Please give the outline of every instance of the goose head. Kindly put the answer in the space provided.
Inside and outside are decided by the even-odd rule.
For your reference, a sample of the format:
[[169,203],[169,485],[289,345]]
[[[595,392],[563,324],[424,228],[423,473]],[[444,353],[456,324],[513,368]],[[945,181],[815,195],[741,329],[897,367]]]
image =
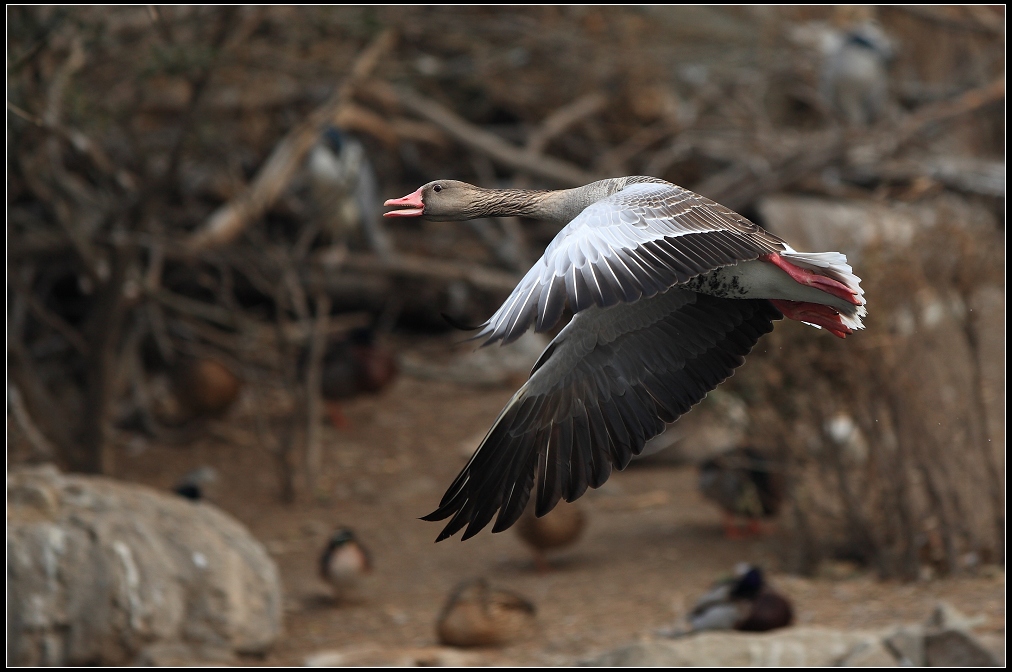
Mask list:
[[415,191],[403,198],[386,200],[384,206],[406,206],[405,208],[384,213],[384,217],[418,217],[423,216],[433,219],[447,221],[454,221],[471,219],[482,215],[476,214],[485,200],[484,195],[489,191],[464,182],[453,180],[435,180],[420,187]]

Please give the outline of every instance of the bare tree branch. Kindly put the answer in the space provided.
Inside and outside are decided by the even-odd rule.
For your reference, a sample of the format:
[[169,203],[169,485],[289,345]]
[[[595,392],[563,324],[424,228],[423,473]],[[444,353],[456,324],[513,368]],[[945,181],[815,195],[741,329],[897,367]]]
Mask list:
[[320,443],[322,406],[321,388],[323,359],[326,348],[326,339],[331,301],[326,294],[321,293],[316,298],[316,317],[312,332],[308,361],[306,367],[306,404],[307,424],[305,465],[307,489],[311,495],[316,496],[318,483],[317,477],[321,469],[321,447]]
[[528,151],[512,144],[468,122],[449,109],[434,101],[406,88],[395,88],[388,84],[375,82],[369,85],[369,89],[382,89],[381,95],[392,96],[406,109],[428,120],[464,144],[487,155],[495,161],[514,169],[527,172],[565,186],[580,186],[599,179],[596,175],[560,159]]
[[381,57],[393,45],[394,33],[388,30],[378,35],[359,56],[350,73],[334,95],[279,142],[252,182],[242,194],[216,210],[203,225],[189,239],[187,245],[191,253],[231,241],[253,220],[262,215],[281,194],[309,150],[328,124],[333,122],[344,104],[350,102],[356,86],[372,72]]

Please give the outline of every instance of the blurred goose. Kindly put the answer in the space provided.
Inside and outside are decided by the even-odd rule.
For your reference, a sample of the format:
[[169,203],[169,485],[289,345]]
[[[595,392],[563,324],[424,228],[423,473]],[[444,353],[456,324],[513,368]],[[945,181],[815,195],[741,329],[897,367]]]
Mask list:
[[859,279],[839,252],[801,253],[733,211],[681,187],[656,178],[639,176],[602,180],[578,188],[555,191],[491,190],[452,180],[436,180],[399,199],[388,200],[384,205],[401,207],[385,216],[461,220],[491,216],[523,216],[566,224],[501,307],[474,336],[485,344],[514,342],[533,323],[538,333],[554,328],[567,304],[576,315],[555,337],[533,367],[530,378],[509,401],[480,445],[426,521],[450,520],[436,540],[442,540],[463,529],[463,540],[473,536],[495,519],[492,532],[504,531],[519,519],[533,491],[537,516],[544,516],[562,499],[570,502],[605,482],[614,468],[623,470],[649,439],[688,410],[740,366],[758,339],[784,316],[821,327],[841,338],[861,328],[866,306]]
[[515,528],[519,536],[532,550],[536,567],[541,572],[550,571],[550,566],[545,555],[546,551],[560,549],[575,543],[581,535],[586,525],[585,513],[575,503],[564,506],[558,506],[548,514],[540,518],[535,515],[534,506],[528,506],[518,521]]
[[[376,332],[370,328],[355,328],[344,338],[332,340],[328,345],[321,364],[321,392],[331,423],[336,427],[345,428],[349,425],[339,402],[364,394],[375,394],[387,387],[398,375],[399,370],[396,355],[376,342]],[[308,352],[303,352],[299,369],[305,369]]]
[[338,601],[346,601],[355,597],[364,577],[372,571],[372,563],[370,554],[358,540],[354,532],[349,529],[343,528],[336,531],[330,539],[320,559],[320,576],[332,587],[334,598]]
[[735,576],[717,583],[712,589],[698,600],[688,619],[693,631],[708,630],[733,630],[760,632],[788,626],[793,622],[793,609],[789,600],[772,589],[766,582],[762,571],[756,567],[741,562],[736,568]]
[[733,449],[705,461],[699,466],[699,487],[704,496],[720,505],[725,513],[725,535],[731,539],[742,535],[735,521],[735,516],[747,519],[749,532],[755,534],[759,532],[758,522],[760,518],[776,516],[785,496],[785,486],[782,468],[776,461],[754,448],[746,446]]
[[437,634],[441,644],[461,647],[494,646],[505,645],[530,633],[535,619],[535,607],[527,600],[512,592],[491,588],[486,579],[480,578],[459,584],[446,603],[437,621]]

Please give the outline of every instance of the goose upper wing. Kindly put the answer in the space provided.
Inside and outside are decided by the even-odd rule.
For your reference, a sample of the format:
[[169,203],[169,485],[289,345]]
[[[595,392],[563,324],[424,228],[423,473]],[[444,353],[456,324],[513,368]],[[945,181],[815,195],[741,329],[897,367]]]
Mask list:
[[570,502],[607,481],[613,467],[622,470],[643,445],[734,372],[761,335],[772,330],[772,321],[783,317],[769,301],[724,299],[673,288],[655,297],[606,309],[593,307],[576,315],[541,355],[529,379],[507,404],[473,456],[448,489],[437,510],[423,519],[435,521],[452,517],[437,540],[445,539],[466,526],[464,540],[478,533],[499,512],[492,532],[507,529],[520,517],[537,482],[536,515],[545,515],[562,497]]
[[486,339],[484,345],[501,340],[506,344],[521,336],[535,319],[537,332],[552,328],[561,316],[567,300],[575,313],[593,306],[605,307],[654,295],[702,273],[785,249],[784,242],[731,210],[690,191],[666,182],[635,183],[588,206],[565,226],[495,314],[482,326],[474,339]]

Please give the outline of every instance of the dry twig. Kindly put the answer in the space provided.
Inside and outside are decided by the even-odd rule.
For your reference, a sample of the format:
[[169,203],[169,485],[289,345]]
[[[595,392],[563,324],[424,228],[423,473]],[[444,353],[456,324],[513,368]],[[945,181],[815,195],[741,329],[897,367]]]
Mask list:
[[390,47],[394,40],[393,32],[388,30],[378,35],[359,56],[347,78],[332,97],[279,142],[250,185],[241,195],[217,209],[199,230],[188,239],[188,248],[193,253],[231,241],[253,220],[263,214],[280,195],[312,146],[328,124],[332,123],[345,104],[351,101],[354,90],[372,71],[381,57]]
[[472,124],[442,105],[407,88],[395,88],[385,83],[375,82],[370,85],[372,90],[380,89],[380,96],[393,97],[406,109],[428,120],[467,146],[484,153],[494,160],[508,167],[535,175],[565,186],[580,186],[598,179],[595,175],[560,159],[527,151],[508,142]]

